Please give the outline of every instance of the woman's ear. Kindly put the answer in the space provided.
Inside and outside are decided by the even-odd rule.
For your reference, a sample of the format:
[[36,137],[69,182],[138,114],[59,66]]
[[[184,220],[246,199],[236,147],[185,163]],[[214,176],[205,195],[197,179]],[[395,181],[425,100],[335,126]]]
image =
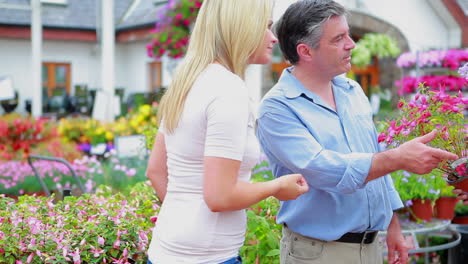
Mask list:
[[296,48],[298,56],[299,56],[299,61],[308,61],[312,60],[313,54],[313,49],[308,46],[307,44],[301,43],[299,44],[298,44]]

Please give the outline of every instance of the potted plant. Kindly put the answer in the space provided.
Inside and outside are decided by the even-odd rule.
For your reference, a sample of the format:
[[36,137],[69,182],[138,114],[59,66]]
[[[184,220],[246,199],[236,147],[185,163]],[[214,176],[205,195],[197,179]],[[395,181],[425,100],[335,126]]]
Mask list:
[[395,187],[403,201],[404,201],[410,215],[409,216],[410,220],[418,222],[423,221],[429,222],[432,220],[433,212],[433,207],[441,191],[435,188],[435,181],[437,176],[433,175],[434,174],[419,175],[400,170],[392,173],[391,175],[394,181]]
[[452,223],[457,224],[459,224],[468,225],[468,205],[462,205],[464,204],[460,201],[456,204],[455,209],[455,216],[453,220],[452,219]]
[[419,92],[409,101],[401,99],[398,105],[401,115],[397,118],[393,120],[383,122],[383,130],[378,137],[378,141],[387,145],[388,148],[396,147],[405,142],[426,134],[435,129],[439,131],[438,136],[428,144],[434,147],[448,151],[457,154],[460,159],[456,161],[445,161],[440,163],[438,169],[450,184],[454,184],[456,188],[461,188],[468,192],[468,186],[463,185],[468,177],[467,161],[467,124],[463,113],[468,107],[468,98],[463,96],[461,92],[454,94],[447,94],[443,86],[438,90],[431,90],[421,83]]
[[370,65],[373,57],[376,57],[380,59],[389,57],[394,58],[399,55],[401,51],[398,46],[397,41],[385,34],[379,33],[366,33],[361,39],[356,42],[356,47],[352,51],[352,56],[351,63],[359,67],[364,67]]
[[453,192],[454,186],[449,185],[442,177],[439,176],[434,179],[435,188],[440,191],[440,197],[436,200],[434,208],[434,217],[439,219],[450,220],[454,219],[455,209],[455,205],[457,204],[458,200]]

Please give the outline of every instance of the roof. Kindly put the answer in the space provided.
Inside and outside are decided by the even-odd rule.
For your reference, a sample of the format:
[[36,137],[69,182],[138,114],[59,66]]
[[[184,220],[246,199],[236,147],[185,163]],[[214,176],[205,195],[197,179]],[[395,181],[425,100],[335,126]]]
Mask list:
[[[52,4],[42,3],[41,7],[42,15],[42,22],[44,27],[58,28],[96,30],[96,25],[100,22],[96,21],[99,17],[99,8],[98,4],[102,0],[67,0],[65,4]],[[155,23],[157,19],[157,12],[160,6],[154,2],[162,2],[154,0],[114,0],[114,18],[117,30],[142,26],[146,26]],[[31,22],[31,10],[1,8],[2,3],[29,6],[31,0],[0,0],[0,25],[12,25],[29,26]]]

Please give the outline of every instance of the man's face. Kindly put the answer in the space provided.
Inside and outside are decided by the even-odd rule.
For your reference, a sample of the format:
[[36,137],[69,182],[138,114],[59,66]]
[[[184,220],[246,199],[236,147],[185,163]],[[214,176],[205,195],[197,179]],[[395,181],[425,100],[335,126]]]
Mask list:
[[315,50],[314,50],[316,62],[323,72],[333,77],[343,73],[348,72],[351,68],[351,51],[356,45],[349,35],[349,27],[345,17],[343,16],[334,16],[324,23],[322,36],[319,42],[319,47]]

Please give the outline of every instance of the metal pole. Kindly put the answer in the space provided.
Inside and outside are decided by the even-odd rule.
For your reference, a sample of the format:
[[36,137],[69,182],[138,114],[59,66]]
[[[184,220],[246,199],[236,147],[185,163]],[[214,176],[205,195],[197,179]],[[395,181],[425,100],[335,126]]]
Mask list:
[[32,57],[31,65],[32,71],[32,84],[30,89],[32,89],[32,115],[35,117],[40,117],[42,114],[42,73],[41,75],[42,68],[41,64],[42,58],[42,30],[41,11],[41,7],[40,0],[31,0],[31,35]]
[[44,191],[46,192],[47,196],[50,196],[50,192],[49,190],[42,179],[41,179],[39,174],[33,164],[33,159],[44,160],[52,161],[61,163],[65,165],[68,168],[81,191],[86,194],[86,192],[85,188],[81,181],[76,174],[70,163],[62,158],[49,157],[45,156],[37,155],[29,155],[28,158],[28,162],[34,172]]
[[114,97],[115,93],[114,89],[115,83],[114,57],[115,43],[114,12],[114,0],[101,0],[102,27],[101,50],[102,58],[101,56],[102,66],[101,74],[102,78],[102,84],[103,90],[107,96],[108,102],[106,110],[106,115],[105,121],[113,121],[115,117],[114,102]]

